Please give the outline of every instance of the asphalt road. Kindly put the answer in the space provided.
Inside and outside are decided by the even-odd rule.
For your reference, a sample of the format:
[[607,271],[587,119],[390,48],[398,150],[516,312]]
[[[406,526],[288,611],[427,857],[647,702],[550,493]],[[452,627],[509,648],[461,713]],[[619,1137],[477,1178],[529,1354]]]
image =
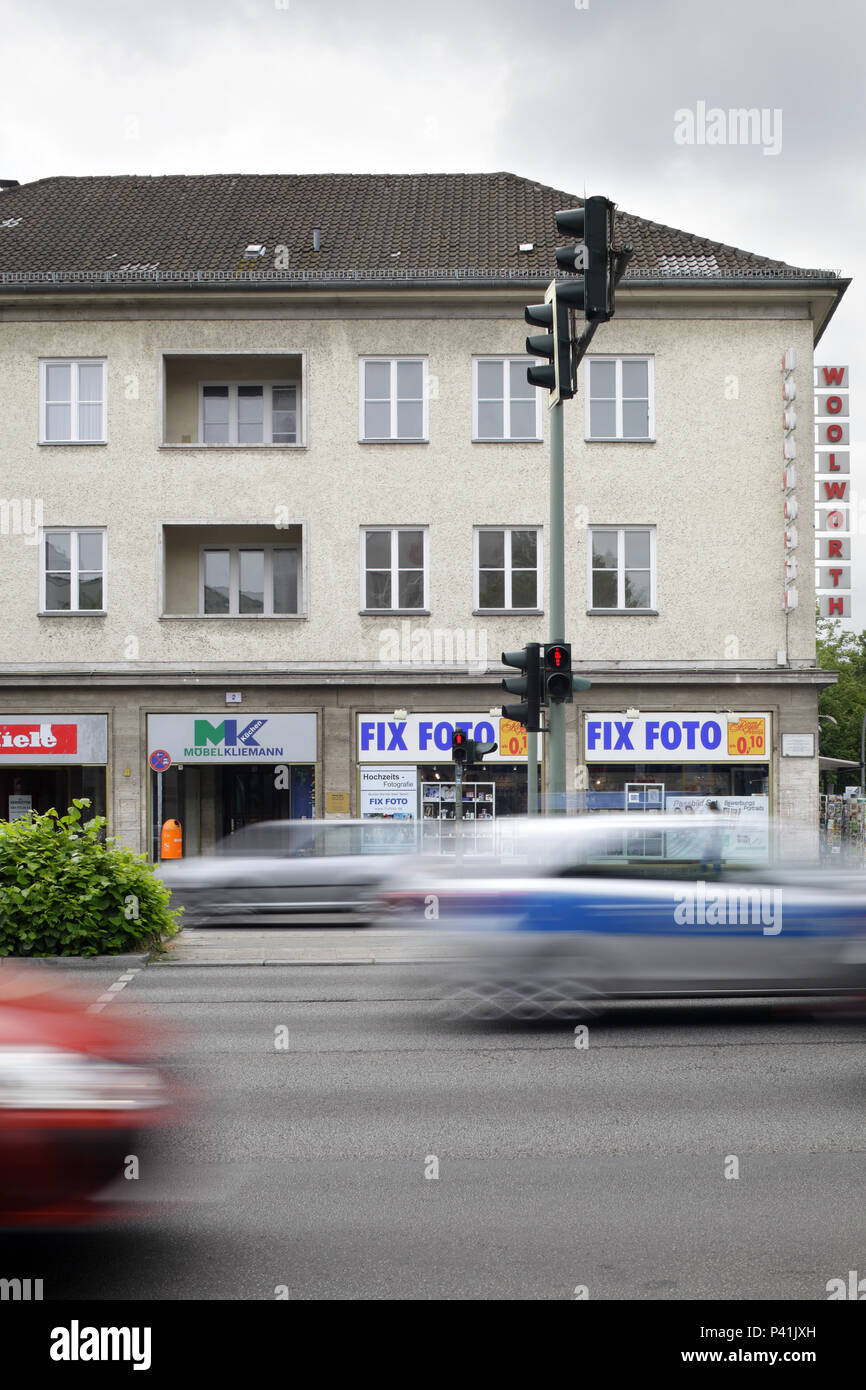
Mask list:
[[[44,1278],[46,1298],[273,1299],[279,1287],[292,1299],[571,1299],[579,1285],[594,1299],[826,1299],[827,1280],[866,1268],[863,1101],[866,1097],[866,1024],[742,1006],[621,1009],[589,1026],[588,1047],[577,1049],[572,1026],[493,1028],[444,1025],[415,996],[411,965],[146,967],[106,1007],[115,1015],[143,1017],[171,1030],[163,1048],[184,1087],[183,1116],[164,1151],[172,1169],[143,1174],[142,1195],[160,1191],[171,1203],[156,1219],[103,1233],[4,1237],[3,1273]],[[75,980],[95,999],[111,980],[110,971]]]

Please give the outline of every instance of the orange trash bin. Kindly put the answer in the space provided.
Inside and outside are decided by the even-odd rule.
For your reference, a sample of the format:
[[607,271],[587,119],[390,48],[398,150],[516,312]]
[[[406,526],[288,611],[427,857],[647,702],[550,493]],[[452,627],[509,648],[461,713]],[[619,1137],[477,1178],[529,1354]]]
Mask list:
[[182,836],[182,826],[180,820],[170,819],[163,823],[161,834],[161,859],[171,859],[183,857]]

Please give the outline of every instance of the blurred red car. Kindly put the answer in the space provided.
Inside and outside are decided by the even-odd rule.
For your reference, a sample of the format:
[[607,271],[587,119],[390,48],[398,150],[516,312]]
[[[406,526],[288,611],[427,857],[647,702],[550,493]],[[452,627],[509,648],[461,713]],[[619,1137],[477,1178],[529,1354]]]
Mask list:
[[164,1124],[171,1111],[166,1080],[148,1060],[153,1043],[138,1026],[111,1015],[86,1013],[87,1000],[58,987],[43,968],[23,967],[5,960],[0,966],[0,1227],[65,1226],[93,1223],[141,1209],[136,1180],[123,1181],[130,1156],[141,1157],[147,1137]]

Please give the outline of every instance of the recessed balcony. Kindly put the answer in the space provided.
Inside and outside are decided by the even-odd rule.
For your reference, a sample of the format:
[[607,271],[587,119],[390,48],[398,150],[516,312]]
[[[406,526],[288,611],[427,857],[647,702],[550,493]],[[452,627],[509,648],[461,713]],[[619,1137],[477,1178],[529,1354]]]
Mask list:
[[301,354],[164,355],[164,445],[216,448],[282,448],[303,446],[303,360]]

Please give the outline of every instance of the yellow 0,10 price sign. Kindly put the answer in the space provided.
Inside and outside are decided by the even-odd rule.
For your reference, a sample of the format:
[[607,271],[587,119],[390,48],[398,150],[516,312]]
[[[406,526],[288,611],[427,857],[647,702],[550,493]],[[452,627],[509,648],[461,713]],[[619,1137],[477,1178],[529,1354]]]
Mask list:
[[728,756],[753,756],[766,758],[766,720],[761,717],[744,717],[728,725]]
[[519,722],[501,718],[499,722],[499,746],[501,754],[511,757],[526,757],[528,752],[527,729]]

